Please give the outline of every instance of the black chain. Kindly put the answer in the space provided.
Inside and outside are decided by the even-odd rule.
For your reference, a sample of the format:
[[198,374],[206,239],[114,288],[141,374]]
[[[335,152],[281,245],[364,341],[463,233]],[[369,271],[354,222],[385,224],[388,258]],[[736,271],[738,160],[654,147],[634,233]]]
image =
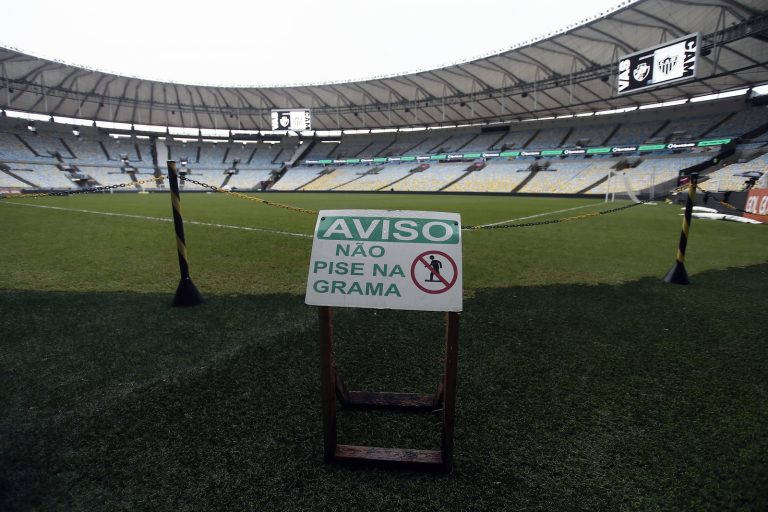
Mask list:
[[289,210],[314,215],[318,211],[275,202],[259,198],[254,196],[250,196],[237,192],[231,191],[189,178],[182,175],[178,177],[183,181],[187,181],[209,189],[215,192],[219,192],[228,194],[238,198],[256,202],[260,204],[277,207]]
[[218,191],[222,190],[218,187],[202,182],[189,178],[183,175],[179,175],[179,179],[182,181],[186,181],[203,187],[211,189],[213,191]]
[[123,183],[106,186],[99,186],[86,189],[70,190],[66,191],[30,194],[22,194],[14,196],[0,196],[0,199],[19,198],[26,198],[24,199],[42,197],[66,196],[101,192],[119,188],[124,188],[129,185],[134,186],[138,184],[160,179],[161,178],[150,178],[152,179],[142,180],[138,182]]

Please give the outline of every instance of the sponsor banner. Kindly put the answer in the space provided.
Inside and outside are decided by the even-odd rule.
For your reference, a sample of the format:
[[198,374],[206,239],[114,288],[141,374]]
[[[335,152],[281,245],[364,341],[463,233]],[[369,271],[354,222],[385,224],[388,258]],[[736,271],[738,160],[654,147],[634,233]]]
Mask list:
[[729,138],[724,138],[722,139],[717,139],[703,140],[698,142],[697,146],[700,147],[716,146],[729,144],[733,140]]
[[746,203],[744,217],[750,219],[759,221],[764,223],[768,222],[768,189],[753,189],[749,191]]
[[324,210],[319,212],[315,230],[306,289],[305,302],[310,305],[430,311],[461,311],[463,298],[461,224],[460,215],[455,213],[377,210]]
[[697,32],[672,41],[667,42],[645,50],[624,56],[619,61],[618,68],[617,91],[618,95],[625,94],[680,81],[696,78],[698,57],[700,45],[700,36]]
[[408,162],[430,160],[472,160],[482,158],[496,158],[542,156],[577,155],[585,155],[616,153],[625,153],[639,151],[660,151],[690,149],[697,147],[705,147],[725,145],[733,141],[729,138],[721,139],[706,139],[697,141],[662,144],[627,145],[612,147],[602,147],[533,150],[517,150],[513,151],[453,154],[424,155],[414,156],[365,158],[361,159],[329,160],[305,160],[306,164],[337,164],[401,162]]

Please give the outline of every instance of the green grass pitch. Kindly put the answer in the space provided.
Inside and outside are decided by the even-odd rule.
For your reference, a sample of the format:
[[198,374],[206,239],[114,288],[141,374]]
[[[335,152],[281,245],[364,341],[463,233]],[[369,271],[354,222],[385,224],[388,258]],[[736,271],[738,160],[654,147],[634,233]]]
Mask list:
[[[768,300],[768,227],[693,220],[687,254],[691,286],[667,285],[660,281],[673,262],[681,225],[680,208],[662,203],[561,224],[463,233],[465,299],[461,320],[454,474],[438,475],[383,469],[328,466],[322,462],[317,311],[302,303],[312,239],[315,217],[218,194],[181,194],[191,273],[206,302],[190,310],[169,307],[179,274],[168,195],[105,195],[0,200],[0,511],[227,510],[480,510],[767,510],[768,502],[768,349],[765,311]],[[435,388],[441,364],[443,317],[434,313],[339,309],[336,316],[337,364],[355,389],[430,392]],[[404,195],[275,194],[259,196],[311,209],[352,208],[459,211],[465,224],[482,224],[534,216],[533,222],[609,209],[597,200],[505,197]],[[339,439],[342,443],[438,449],[439,418],[431,415],[340,410]]]

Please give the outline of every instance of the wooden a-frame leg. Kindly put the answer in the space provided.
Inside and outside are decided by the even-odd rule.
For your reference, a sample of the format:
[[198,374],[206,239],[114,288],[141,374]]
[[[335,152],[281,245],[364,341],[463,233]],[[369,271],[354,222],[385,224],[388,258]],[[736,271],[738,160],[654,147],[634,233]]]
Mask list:
[[319,306],[320,339],[320,366],[322,413],[324,448],[324,458],[327,463],[333,461],[337,442],[336,419],[336,382],[335,369],[333,363],[333,340],[332,309],[327,306]]
[[454,428],[456,397],[458,356],[459,313],[450,311],[446,316],[446,335],[445,368],[443,392],[443,421],[442,444],[442,456],[443,468],[444,472],[451,472],[453,465]]

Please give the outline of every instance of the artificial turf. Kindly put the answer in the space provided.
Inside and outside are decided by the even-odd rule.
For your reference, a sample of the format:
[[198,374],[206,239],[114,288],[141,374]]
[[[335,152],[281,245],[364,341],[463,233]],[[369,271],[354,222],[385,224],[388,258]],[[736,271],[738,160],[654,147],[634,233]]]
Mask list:
[[[768,232],[765,227],[694,221],[687,256],[692,286],[665,285],[660,279],[672,263],[680,226],[679,209],[668,205],[640,206],[619,213],[554,225],[464,233],[464,311],[461,322],[455,470],[451,476],[323,464],[316,309],[302,304],[311,239],[293,236],[198,225],[186,226],[192,274],[207,302],[190,310],[169,307],[178,276],[173,232],[168,222],[76,212],[72,209],[168,218],[170,209],[167,195],[118,195],[22,200],[67,211],[0,204],[0,334],[0,510],[763,510],[768,508],[768,352],[763,311],[768,295]],[[440,371],[442,316],[434,313],[338,309],[336,319],[337,362],[353,388],[396,391],[433,391]],[[464,224],[481,224],[583,206],[596,201],[460,196],[280,195],[277,200],[310,208],[398,208],[462,212]],[[434,449],[439,446],[439,418],[433,415],[342,410],[339,415],[340,442]],[[186,194],[182,202],[186,219],[309,234],[315,218],[220,195]],[[596,204],[538,219],[575,215],[604,208]]]

